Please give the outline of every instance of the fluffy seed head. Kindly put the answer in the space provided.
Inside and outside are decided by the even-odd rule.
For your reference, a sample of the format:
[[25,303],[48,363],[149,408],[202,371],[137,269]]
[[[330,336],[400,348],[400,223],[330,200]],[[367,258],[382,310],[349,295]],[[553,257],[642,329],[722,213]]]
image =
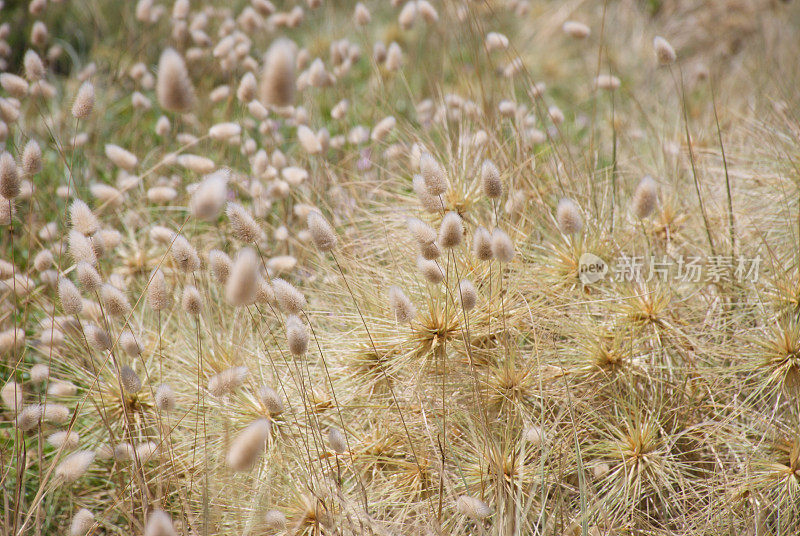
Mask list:
[[494,32],[490,32],[486,35],[485,44],[488,51],[499,50],[505,49],[509,46],[509,41],[507,37],[500,33]]
[[182,299],[182,307],[187,313],[193,316],[199,316],[202,310],[202,299],[200,294],[196,287],[189,285],[184,288]]
[[276,533],[285,529],[287,525],[287,519],[284,513],[275,509],[271,509],[266,512],[265,517],[265,525],[267,529],[276,532]]
[[347,451],[347,444],[346,439],[343,433],[337,428],[332,427],[328,429],[328,440],[329,444],[334,451],[338,454],[342,454]]
[[334,230],[325,218],[317,210],[313,210],[308,213],[307,221],[308,229],[317,248],[321,251],[326,252],[335,248],[337,242],[337,238]]
[[462,279],[459,284],[459,294],[462,307],[465,311],[469,311],[473,309],[477,302],[477,291],[473,283],[466,279]]
[[409,298],[405,294],[401,288],[397,286],[391,286],[388,291],[389,304],[395,317],[397,322],[402,323],[411,322],[416,315],[416,308]]
[[323,148],[317,135],[311,129],[304,125],[299,125],[297,129],[297,134],[298,140],[305,151],[310,154],[317,154],[321,152]]
[[157,77],[156,90],[158,101],[161,107],[167,110],[175,112],[189,112],[195,103],[194,89],[183,58],[174,48],[167,48],[162,53],[159,60]]
[[484,502],[477,498],[465,495],[461,495],[456,502],[456,509],[462,514],[474,520],[482,520],[490,516],[492,512],[490,507]]
[[165,277],[163,273],[159,268],[153,274],[148,285],[147,292],[148,302],[152,310],[157,312],[166,309],[170,303],[170,297],[168,291]]
[[493,258],[493,245],[492,236],[486,228],[482,227],[477,227],[473,236],[472,250],[476,258],[480,260],[489,260]]
[[492,232],[491,239],[491,246],[492,256],[502,263],[507,263],[514,259],[515,252],[513,243],[508,235],[500,229],[496,229]]
[[263,453],[266,447],[266,441],[269,435],[270,429],[270,422],[266,419],[259,419],[251,424],[236,436],[232,442],[231,446],[226,459],[228,466],[235,471],[244,471],[249,470]]
[[28,82],[22,77],[9,73],[2,73],[0,76],[0,86],[13,97],[20,98],[24,97],[27,94],[29,86]]
[[23,431],[28,431],[38,426],[43,416],[43,409],[41,405],[37,404],[33,404],[25,407],[19,413],[16,419],[16,426]]
[[290,283],[281,278],[275,278],[272,282],[272,286],[275,296],[276,301],[280,307],[285,313],[297,315],[305,308],[307,303],[304,295],[295,287]]
[[163,412],[167,412],[173,410],[176,404],[176,396],[173,389],[167,384],[160,384],[156,389],[154,397],[155,403],[159,410]]
[[200,268],[200,259],[195,248],[188,241],[183,235],[177,235],[173,241],[171,249],[172,258],[180,270],[186,272],[193,272]]
[[282,413],[285,409],[283,399],[271,386],[264,385],[259,388],[258,395],[261,402],[270,414],[275,415]]
[[90,346],[99,352],[108,351],[111,347],[112,341],[107,331],[100,327],[93,324],[89,324],[84,327],[85,335]]
[[662,65],[668,65],[676,61],[676,52],[670,43],[662,37],[656,36],[653,41],[653,45],[658,62]]
[[130,314],[132,309],[128,299],[122,291],[116,287],[110,284],[103,284],[100,290],[100,297],[104,306],[106,314],[116,317],[124,317]]
[[130,171],[134,169],[138,163],[138,158],[131,152],[117,145],[111,144],[106,144],[104,149],[106,157],[115,165],[127,171]]
[[70,524],[69,536],[85,536],[94,524],[94,514],[87,509],[83,508],[78,511],[73,517]]
[[143,349],[141,345],[132,331],[126,329],[121,334],[119,340],[119,345],[126,354],[132,357],[137,357],[142,353]]
[[278,39],[270,47],[267,53],[261,75],[260,92],[260,97],[263,104],[275,106],[287,106],[293,104],[296,83],[295,66],[295,44],[286,39]]
[[576,203],[569,199],[564,198],[559,201],[556,212],[556,217],[560,231],[564,234],[569,235],[579,233],[583,227],[583,219]]
[[419,245],[425,245],[433,243],[437,237],[436,231],[428,224],[417,218],[409,217],[406,221],[408,230],[412,235]]
[[64,313],[70,315],[76,315],[80,313],[83,307],[83,302],[79,291],[71,280],[63,277],[59,279],[58,288],[59,298],[61,302]]
[[584,39],[590,35],[590,29],[587,25],[577,21],[567,21],[563,23],[562,29],[565,33],[571,37],[578,39]]
[[226,300],[231,304],[235,306],[243,306],[253,303],[259,282],[259,260],[254,250],[250,248],[244,248],[237,253],[231,272],[230,276],[226,284],[225,292]]
[[209,137],[216,140],[224,140],[241,135],[241,128],[239,124],[231,122],[222,123],[216,124],[209,128]]
[[76,268],[76,276],[79,283],[84,290],[88,292],[93,292],[99,289],[102,284],[102,280],[98,272],[90,263],[83,261],[77,263]]
[[429,194],[433,196],[438,196],[446,192],[447,188],[447,180],[443,169],[436,159],[428,153],[423,153],[420,158],[419,164],[421,173],[425,183],[426,188]]
[[356,4],[354,11],[354,22],[360,26],[364,26],[368,24],[371,20],[371,15],[367,7],[362,3],[360,2]]
[[444,273],[438,263],[433,260],[428,260],[421,256],[417,260],[417,269],[430,284],[440,284],[444,279]]
[[237,203],[229,202],[227,206],[226,213],[230,223],[233,234],[240,240],[247,243],[253,243],[262,238],[263,232],[253,217],[244,207]]
[[49,384],[47,390],[47,394],[53,397],[61,397],[74,396],[77,392],[77,386],[68,381],[62,380],[58,380]]
[[242,385],[248,373],[247,367],[242,366],[226,369],[212,376],[208,384],[208,389],[211,394],[218,397],[229,394]]
[[151,512],[148,516],[144,531],[144,536],[177,536],[171,517],[165,511],[156,509]]
[[59,431],[48,436],[47,441],[48,443],[58,449],[62,448],[67,449],[73,449],[78,446],[80,438],[78,432],[68,431]]
[[192,194],[189,205],[189,209],[193,216],[201,220],[210,222],[216,220],[227,200],[227,195],[228,173],[223,170],[208,175],[204,179]]
[[100,222],[87,204],[79,199],[75,199],[69,207],[69,217],[73,229],[88,236],[97,232],[100,228]]
[[286,319],[286,329],[287,343],[291,354],[297,357],[302,357],[307,352],[309,341],[309,333],[306,326],[297,315],[289,315]]
[[22,159],[22,168],[25,174],[30,176],[35,174],[42,170],[42,152],[40,146],[35,140],[31,139],[26,144],[23,150]]
[[14,381],[7,382],[0,391],[0,397],[6,407],[10,410],[15,412],[21,410],[23,406],[23,391],[21,385]]
[[23,58],[23,64],[26,78],[31,82],[33,82],[43,79],[46,73],[45,67],[39,55],[34,50],[27,50]]
[[79,263],[83,262],[92,266],[97,265],[97,256],[91,240],[81,233],[75,230],[71,230],[68,235],[68,246],[69,252],[75,262]]
[[3,152],[0,156],[0,195],[7,200],[14,199],[19,195],[21,188],[21,181],[17,165],[12,155],[7,152]]
[[55,472],[56,476],[66,482],[74,482],[83,475],[94,460],[95,456],[95,452],[90,450],[82,450],[69,455],[57,466]]
[[213,249],[208,253],[209,265],[214,277],[219,283],[224,285],[228,281],[232,269],[233,263],[229,256],[221,250]]
[[40,384],[47,380],[49,376],[50,371],[48,366],[42,363],[34,365],[31,369],[30,373],[31,381],[35,384]]
[[483,163],[481,169],[481,174],[482,188],[485,195],[491,199],[498,199],[502,194],[503,189],[499,171],[495,164],[490,160],[486,159]]
[[631,206],[636,217],[642,219],[648,217],[656,207],[658,202],[658,186],[655,180],[650,176],[645,176],[640,181],[633,195]]
[[140,391],[142,386],[142,382],[138,374],[129,366],[123,366],[119,372],[119,379],[125,391],[129,393],[136,393]]
[[72,115],[78,119],[84,119],[90,115],[93,109],[95,102],[95,92],[93,84],[87,80],[80,87],[73,103],[72,110]]
[[464,231],[462,218],[455,212],[450,211],[446,214],[442,220],[439,231],[439,238],[438,242],[442,247],[451,248],[458,246],[462,240]]

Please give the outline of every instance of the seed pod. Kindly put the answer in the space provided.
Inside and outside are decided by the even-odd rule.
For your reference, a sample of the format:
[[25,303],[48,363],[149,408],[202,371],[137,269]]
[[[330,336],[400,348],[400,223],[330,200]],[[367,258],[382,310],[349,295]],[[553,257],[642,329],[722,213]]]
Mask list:
[[14,381],[7,382],[0,391],[0,397],[7,408],[14,412],[20,411],[23,407],[24,397],[22,387],[21,385]]
[[218,282],[224,285],[228,280],[233,266],[233,262],[227,254],[219,250],[216,249],[209,251],[208,257],[211,270],[213,275]]
[[99,289],[102,284],[102,280],[96,269],[88,262],[81,261],[76,264],[76,276],[79,283],[84,290],[88,292],[93,292]]
[[370,23],[371,19],[371,15],[367,7],[363,3],[359,2],[355,5],[354,14],[354,23],[360,26],[364,26]]

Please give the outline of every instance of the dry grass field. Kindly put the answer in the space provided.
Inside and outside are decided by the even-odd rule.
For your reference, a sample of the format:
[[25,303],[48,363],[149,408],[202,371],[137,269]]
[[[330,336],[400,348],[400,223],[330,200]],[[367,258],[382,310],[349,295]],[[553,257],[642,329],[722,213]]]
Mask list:
[[264,535],[779,536],[800,534],[800,66],[800,7],[775,0],[124,0],[0,0],[0,536],[251,536]]

